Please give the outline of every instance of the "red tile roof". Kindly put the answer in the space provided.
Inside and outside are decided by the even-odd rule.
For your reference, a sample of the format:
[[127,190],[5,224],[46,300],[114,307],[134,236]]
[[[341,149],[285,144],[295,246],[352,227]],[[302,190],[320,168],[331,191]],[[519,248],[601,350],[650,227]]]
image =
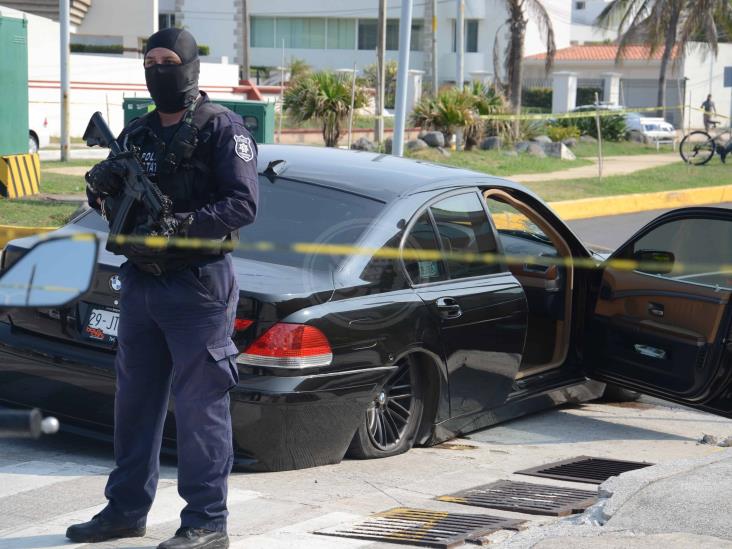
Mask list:
[[[614,61],[616,57],[618,49],[618,45],[606,45],[581,45],[560,49],[556,51],[555,61]],[[632,61],[653,60],[660,60],[663,52],[661,48],[651,56],[650,47],[645,45],[632,45],[627,47],[624,52],[623,59]],[[547,54],[543,53],[526,57],[526,59],[539,60],[545,60]],[[678,55],[678,48],[673,52],[673,59]]]

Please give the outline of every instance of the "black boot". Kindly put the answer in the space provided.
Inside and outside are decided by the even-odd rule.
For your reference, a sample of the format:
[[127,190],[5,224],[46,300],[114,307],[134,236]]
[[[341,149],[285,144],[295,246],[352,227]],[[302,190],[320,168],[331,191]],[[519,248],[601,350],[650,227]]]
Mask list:
[[158,549],[227,549],[229,546],[229,540],[228,535],[224,532],[211,531],[206,529],[186,527],[181,527],[176,531],[175,536],[165,541],[158,545]]
[[101,542],[112,539],[134,537],[141,537],[145,535],[146,530],[145,526],[134,528],[115,524],[99,516],[95,516],[88,522],[73,525],[68,528],[66,532],[66,537],[70,540],[77,543],[90,543]]
[[721,147],[719,152],[721,161],[722,163],[726,163],[726,157],[728,153],[728,150],[726,146],[722,148]]

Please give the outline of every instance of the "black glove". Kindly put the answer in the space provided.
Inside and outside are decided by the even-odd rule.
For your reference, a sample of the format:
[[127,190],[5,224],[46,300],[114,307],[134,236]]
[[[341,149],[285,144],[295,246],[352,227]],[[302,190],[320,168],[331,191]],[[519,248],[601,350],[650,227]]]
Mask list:
[[[185,215],[179,214],[164,213],[159,220],[148,219],[146,223],[137,226],[131,234],[135,241],[130,245],[130,249],[135,255],[152,257],[163,253],[170,248],[170,238],[186,238],[188,230],[193,222],[193,214],[189,214]],[[157,239],[149,245],[140,240],[146,237],[160,237],[165,240],[162,242]]]
[[123,161],[116,159],[109,159],[96,164],[90,171],[85,174],[85,179],[91,191],[96,194],[102,196],[115,196],[121,191],[124,185],[124,179],[127,174],[127,165]]

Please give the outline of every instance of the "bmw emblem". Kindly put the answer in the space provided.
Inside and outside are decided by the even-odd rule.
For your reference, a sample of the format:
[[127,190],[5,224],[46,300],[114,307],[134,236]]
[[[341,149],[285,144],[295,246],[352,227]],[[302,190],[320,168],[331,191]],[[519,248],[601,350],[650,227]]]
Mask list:
[[114,276],[110,277],[109,282],[110,287],[113,291],[118,292],[121,290],[122,284],[120,277],[117,275],[112,275]]

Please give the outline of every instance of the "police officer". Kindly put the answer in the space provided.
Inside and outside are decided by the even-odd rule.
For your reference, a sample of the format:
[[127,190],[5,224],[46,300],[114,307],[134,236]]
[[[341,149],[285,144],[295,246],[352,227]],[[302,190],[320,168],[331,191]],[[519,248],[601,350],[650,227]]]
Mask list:
[[[177,433],[178,467],[178,491],[187,503],[181,513],[181,526],[172,538],[158,545],[162,549],[227,548],[227,481],[233,462],[232,434],[228,391],[237,384],[238,376],[234,361],[237,350],[231,338],[239,293],[230,256],[214,246],[197,249],[168,246],[159,250],[137,245],[111,246],[129,259],[121,268],[120,320],[116,360],[115,445],[116,467],[110,475],[105,489],[108,505],[88,522],[69,527],[66,536],[74,542],[85,543],[145,535],[146,517],[156,493],[163,426],[172,392]],[[256,144],[238,115],[209,101],[205,93],[198,90],[199,63],[197,42],[187,30],[167,28],[150,36],[144,58],[146,83],[157,109],[127,126],[119,137],[135,148],[148,175],[172,201],[172,215],[163,221],[177,233],[173,237],[204,239],[218,244],[255,219],[257,200]],[[111,158],[95,166],[87,175],[89,203],[111,219],[126,173],[124,164]],[[160,234],[160,224],[139,210],[134,234]]]

